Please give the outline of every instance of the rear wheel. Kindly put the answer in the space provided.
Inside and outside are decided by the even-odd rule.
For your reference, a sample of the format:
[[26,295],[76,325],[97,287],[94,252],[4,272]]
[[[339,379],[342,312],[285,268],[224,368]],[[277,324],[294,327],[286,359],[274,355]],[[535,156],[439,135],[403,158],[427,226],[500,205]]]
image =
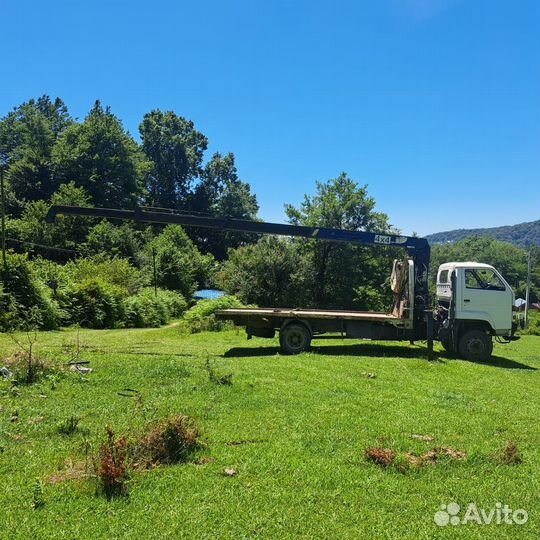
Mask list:
[[296,323],[291,323],[284,327],[280,332],[280,344],[281,352],[285,354],[298,354],[308,349],[309,349],[311,341],[311,334],[308,328],[302,324]]
[[478,330],[471,330],[463,334],[459,341],[459,351],[462,356],[469,360],[477,361],[490,359],[493,348],[491,336],[484,331]]

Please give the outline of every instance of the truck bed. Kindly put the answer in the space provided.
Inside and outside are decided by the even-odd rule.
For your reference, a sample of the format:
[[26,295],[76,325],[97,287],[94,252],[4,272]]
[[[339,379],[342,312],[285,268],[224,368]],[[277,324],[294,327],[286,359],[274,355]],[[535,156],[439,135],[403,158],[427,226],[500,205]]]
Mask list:
[[404,320],[390,313],[380,312],[346,311],[338,310],[294,309],[296,308],[236,308],[216,311],[218,318],[233,320],[242,317],[276,317],[283,318],[312,319],[331,319],[372,321],[376,322],[395,321]]

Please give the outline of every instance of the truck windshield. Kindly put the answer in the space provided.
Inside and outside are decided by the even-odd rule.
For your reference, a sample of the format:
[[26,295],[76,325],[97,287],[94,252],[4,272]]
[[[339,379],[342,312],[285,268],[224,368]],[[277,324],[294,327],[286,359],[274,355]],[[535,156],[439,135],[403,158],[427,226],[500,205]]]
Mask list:
[[465,276],[466,288],[471,289],[478,289],[491,290],[504,291],[505,287],[503,283],[493,270],[487,269],[467,269],[465,272]]

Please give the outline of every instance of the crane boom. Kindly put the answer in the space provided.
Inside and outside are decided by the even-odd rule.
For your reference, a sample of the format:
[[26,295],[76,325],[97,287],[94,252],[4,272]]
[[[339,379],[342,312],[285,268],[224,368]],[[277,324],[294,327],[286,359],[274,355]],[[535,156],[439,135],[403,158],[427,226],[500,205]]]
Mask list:
[[149,223],[176,224],[187,226],[260,234],[271,234],[337,242],[346,242],[355,244],[375,246],[379,245],[400,247],[405,249],[415,262],[416,272],[416,279],[415,296],[424,306],[428,306],[428,295],[427,280],[430,258],[430,247],[428,241],[424,238],[362,231],[293,225],[220,217],[214,217],[177,213],[156,209],[143,209],[127,210],[107,208],[98,208],[62,205],[54,205],[49,208],[46,220],[52,223],[57,215],[64,214],[111,219],[130,220]]

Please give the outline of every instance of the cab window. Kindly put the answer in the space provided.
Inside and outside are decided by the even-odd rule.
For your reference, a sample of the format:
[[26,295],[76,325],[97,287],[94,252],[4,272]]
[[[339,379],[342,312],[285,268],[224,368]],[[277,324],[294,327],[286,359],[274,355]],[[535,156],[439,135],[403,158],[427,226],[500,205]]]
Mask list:
[[503,283],[493,270],[487,269],[465,269],[465,278],[466,288],[471,289],[478,289],[489,290],[504,291],[505,287]]
[[447,270],[443,270],[440,272],[439,279],[439,283],[442,284],[447,284],[448,282],[448,275],[449,271]]

